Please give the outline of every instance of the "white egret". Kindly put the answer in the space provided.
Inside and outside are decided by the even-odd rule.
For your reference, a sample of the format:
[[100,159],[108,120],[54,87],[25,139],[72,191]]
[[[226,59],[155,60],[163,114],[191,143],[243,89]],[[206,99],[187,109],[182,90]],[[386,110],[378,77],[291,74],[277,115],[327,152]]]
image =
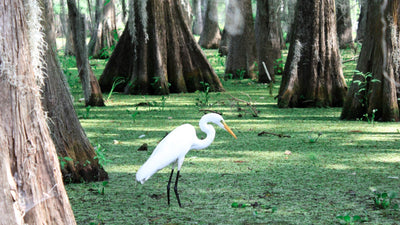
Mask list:
[[175,167],[177,167],[177,172],[174,190],[179,206],[182,208],[177,188],[180,171],[182,165],[186,154],[193,149],[199,150],[208,147],[214,140],[216,131],[212,125],[208,124],[210,122],[217,125],[231,134],[236,140],[236,136],[224,121],[223,117],[215,113],[210,113],[205,115],[200,119],[199,124],[200,129],[207,134],[206,138],[202,140],[197,138],[195,127],[189,124],[184,124],[176,128],[165,137],[157,146],[149,158],[139,169],[136,174],[136,180],[142,184],[158,171],[171,164],[172,164],[172,168],[167,187],[168,206],[170,203],[170,187],[171,181]]

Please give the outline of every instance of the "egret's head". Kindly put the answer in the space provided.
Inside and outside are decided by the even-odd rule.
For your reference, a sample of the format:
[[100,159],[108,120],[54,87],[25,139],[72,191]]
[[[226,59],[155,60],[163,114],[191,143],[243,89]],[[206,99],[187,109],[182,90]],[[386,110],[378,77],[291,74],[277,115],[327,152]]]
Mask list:
[[201,120],[205,120],[207,122],[211,122],[216,124],[220,127],[228,132],[236,139],[237,139],[236,135],[233,132],[225,122],[222,116],[216,113],[209,113],[205,115],[204,115]]

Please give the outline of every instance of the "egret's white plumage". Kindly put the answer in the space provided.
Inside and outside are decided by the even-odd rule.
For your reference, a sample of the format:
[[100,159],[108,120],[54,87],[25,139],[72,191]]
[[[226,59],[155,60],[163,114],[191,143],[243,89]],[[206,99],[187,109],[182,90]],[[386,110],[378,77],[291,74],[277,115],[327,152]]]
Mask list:
[[[177,167],[179,173],[184,160],[185,155],[192,149],[202,149],[208,147],[213,141],[216,133],[214,127],[210,124],[210,122],[215,124],[227,131],[235,138],[237,137],[226,124],[221,115],[214,113],[210,113],[203,116],[200,120],[199,125],[201,130],[207,134],[206,138],[201,140],[197,138],[196,131],[192,125],[188,124],[184,124],[176,128],[165,137],[157,146],[147,161],[139,169],[136,174],[136,180],[142,184],[158,171],[171,164],[172,164],[172,171],[168,186],[168,197],[169,195],[169,186],[174,168]],[[177,196],[177,189],[175,191],[180,205],[178,194]],[[175,187],[176,188],[177,182],[176,180]]]

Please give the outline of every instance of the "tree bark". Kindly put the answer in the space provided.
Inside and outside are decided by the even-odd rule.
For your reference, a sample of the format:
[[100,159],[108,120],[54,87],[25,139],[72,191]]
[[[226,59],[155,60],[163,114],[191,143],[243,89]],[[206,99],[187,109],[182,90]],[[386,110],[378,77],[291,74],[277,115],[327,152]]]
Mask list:
[[[399,54],[400,48],[399,33],[400,29],[399,0],[383,1],[374,0],[368,2],[368,15],[366,23],[368,28],[364,34],[362,50],[361,50],[357,66],[357,70],[365,74],[371,73],[371,77],[366,77],[360,74],[355,74],[351,85],[342,111],[341,118],[349,120],[371,118],[373,115],[375,120],[388,121],[400,121],[399,110],[400,86],[399,82],[400,76]],[[372,80],[380,80],[375,82]]]
[[337,27],[337,32],[339,44],[339,48],[344,48],[353,47],[352,27],[350,7],[350,0],[336,0],[335,3],[336,7]]
[[[223,91],[222,84],[204,55],[191,33],[188,26],[185,22],[179,3],[172,0],[164,1],[148,0],[146,10],[147,23],[143,24],[143,12],[140,11],[140,6],[135,0],[134,11],[135,17],[130,19],[110,59],[107,64],[99,81],[102,91],[110,91],[114,80],[118,77],[124,78],[126,82],[122,83],[115,88],[115,91],[122,91],[128,94],[162,94],[186,92],[193,92],[197,90],[203,90],[202,82],[209,83],[211,91]],[[132,19],[136,24],[131,28]]]
[[[259,74],[258,81],[262,83],[267,83],[275,81],[274,71],[274,67],[277,59],[281,58],[281,32],[279,6],[280,8],[280,1],[276,0],[257,0],[257,11],[255,27],[257,47],[258,57],[258,68]],[[268,71],[269,77],[263,65],[263,61],[264,62]]]
[[77,66],[85,98],[85,106],[104,106],[104,103],[100,87],[96,78],[90,66],[88,58],[86,44],[85,25],[84,18],[79,12],[76,6],[75,0],[67,0],[68,7],[69,11],[69,21],[72,28],[73,36],[73,40],[75,49]]
[[[42,99],[43,109],[46,111],[49,118],[48,122],[48,126],[51,132],[51,136],[56,148],[58,156],[67,164],[62,168],[63,180],[67,182],[97,181],[107,179],[108,175],[94,158],[96,154],[87,137],[76,115],[70,93],[68,88],[68,84],[61,69],[56,56],[55,47],[55,38],[53,18],[53,9],[51,1],[47,0],[40,0],[41,6],[44,10],[42,16],[42,25],[45,35],[45,41],[48,47],[44,53],[45,69],[47,75],[44,80],[44,85],[42,95]],[[73,161],[66,161],[63,157],[70,157]]]
[[366,31],[367,27],[366,23],[368,15],[368,5],[367,7],[368,0],[360,0],[360,12],[358,20],[358,24],[356,37],[355,41],[362,43],[363,41],[364,35]]
[[284,22],[282,28],[283,33],[286,33],[286,37],[285,41],[286,43],[290,43],[292,31],[292,25],[294,20],[296,4],[297,4],[297,0],[285,0],[284,3],[284,11],[283,20]]
[[233,4],[229,4],[229,2],[227,3],[225,7],[226,7],[225,14],[225,25],[221,35],[221,39],[220,41],[219,48],[218,53],[219,51],[220,56],[227,56],[228,52],[228,48],[230,39],[230,35],[227,29],[235,27],[234,26],[234,22],[231,17],[233,17],[234,11],[236,8]]
[[219,30],[218,19],[218,7],[217,0],[208,0],[206,13],[205,14],[204,26],[199,41],[199,45],[204,48],[209,49],[216,49],[219,47],[219,43],[221,39],[220,28]]
[[114,0],[111,0],[105,3],[104,0],[97,0],[96,2],[97,8],[96,6],[95,26],[95,30],[92,35],[90,41],[88,45],[88,52],[89,56],[93,56],[95,58],[107,58],[111,55],[112,51],[112,46],[115,46],[118,36],[116,24],[116,16]]
[[76,224],[72,210],[62,180],[59,162],[46,122],[45,114],[42,109],[40,97],[40,85],[44,76],[42,72],[43,64],[40,54],[44,47],[40,27],[40,8],[36,1],[4,0],[0,2],[0,23],[6,25],[0,27],[0,100],[1,104],[0,111],[0,142],[1,146],[0,155],[0,174],[1,178],[0,187],[0,212],[2,224]]
[[227,19],[233,22],[228,24],[225,27],[230,36],[228,51],[226,62],[225,74],[232,74],[233,78],[249,78],[254,79],[256,78],[255,69],[255,64],[257,59],[256,54],[256,50],[254,24],[252,13],[252,7],[251,0],[230,0],[228,8],[233,10],[228,10]]
[[65,38],[64,50],[64,54],[67,55],[75,55],[73,43],[72,32],[71,27],[69,24],[69,22],[67,18],[66,20],[65,6],[65,2],[64,0],[60,0],[60,19],[62,27],[62,29],[61,30]]
[[299,0],[297,5],[296,12],[293,37],[290,47],[280,88],[278,98],[278,107],[308,107],[313,106],[322,107],[331,106],[338,107],[343,105],[343,101],[346,93],[346,84],[343,76],[337,39],[334,3],[334,0],[324,0],[320,1],[314,0]]
[[193,15],[192,8],[190,4],[190,0],[181,0],[181,6],[186,24],[190,27],[192,27],[193,21]]
[[220,56],[227,56],[228,53],[228,49],[230,37],[229,33],[227,32],[225,28],[224,28],[221,35],[221,39],[219,45],[218,52]]

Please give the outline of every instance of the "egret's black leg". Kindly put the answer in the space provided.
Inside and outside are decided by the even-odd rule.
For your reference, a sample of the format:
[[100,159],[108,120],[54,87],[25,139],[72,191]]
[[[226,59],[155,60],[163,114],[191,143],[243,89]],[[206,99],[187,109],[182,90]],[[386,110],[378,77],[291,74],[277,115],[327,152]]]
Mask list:
[[177,188],[179,175],[180,173],[179,169],[177,172],[176,180],[175,182],[174,191],[179,205],[182,209],[182,207],[179,196],[178,190]]
[[169,179],[167,187],[167,191],[168,205],[170,205],[170,186],[172,178],[172,177],[174,170],[175,169],[172,169]]

